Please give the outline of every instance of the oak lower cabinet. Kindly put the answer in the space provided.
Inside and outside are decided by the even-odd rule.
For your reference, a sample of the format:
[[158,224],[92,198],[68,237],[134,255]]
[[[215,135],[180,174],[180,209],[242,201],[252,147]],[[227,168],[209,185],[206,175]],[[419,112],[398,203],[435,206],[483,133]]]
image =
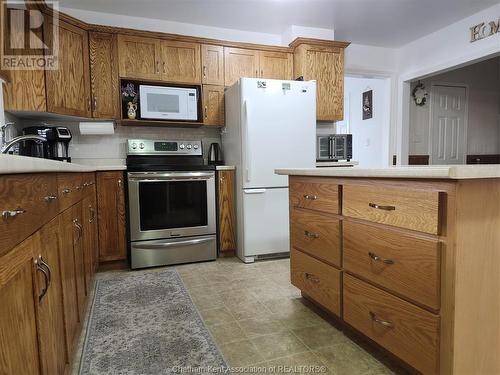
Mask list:
[[219,236],[218,234],[219,251],[219,255],[223,256],[227,254],[233,254],[236,250],[236,227],[235,204],[235,170],[218,170],[217,172],[218,220]]
[[457,179],[453,178],[423,179],[303,176],[291,175],[289,181],[291,256],[291,281],[305,296],[418,371],[427,374],[500,374],[499,308],[500,238],[500,178]]
[[99,236],[98,242],[99,246],[99,262],[123,260],[127,259],[126,229],[124,179],[124,173],[121,171],[96,172],[97,192],[98,220]]
[[220,126],[224,125],[224,86],[207,85],[203,85],[203,121],[204,125],[218,125]]

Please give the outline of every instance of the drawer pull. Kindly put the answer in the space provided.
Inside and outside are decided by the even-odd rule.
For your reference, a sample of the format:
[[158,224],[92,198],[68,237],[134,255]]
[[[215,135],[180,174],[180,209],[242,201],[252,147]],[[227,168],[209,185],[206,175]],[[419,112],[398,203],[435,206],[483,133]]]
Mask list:
[[2,211],[2,217],[5,219],[12,218],[10,217],[15,217],[26,212],[27,211],[21,208],[17,208],[16,210],[6,211]]
[[45,196],[44,199],[47,203],[53,202],[52,201],[57,199],[57,196],[55,195],[47,195],[49,196]]
[[385,205],[380,205],[373,203],[369,203],[369,205],[370,207],[382,210],[391,211],[395,210],[396,208],[395,206]]
[[305,274],[306,279],[312,281],[310,282],[318,283],[320,282],[319,278],[318,278],[312,274],[307,272]]
[[390,259],[386,259],[379,256],[372,252],[367,253],[372,260],[381,262],[387,264],[392,264],[396,263],[394,261]]
[[305,229],[304,234],[305,236],[311,238],[319,238],[319,235],[315,233],[310,232],[306,230]]
[[376,314],[371,311],[370,312],[370,316],[372,320],[373,321],[380,324],[381,325],[388,328],[394,328],[394,324],[392,322],[384,320],[377,318]]
[[66,188],[62,190],[62,193],[64,194],[68,194],[72,191],[70,190],[72,189]]
[[307,194],[303,195],[304,198],[310,200],[317,200],[317,196],[315,195],[310,195]]

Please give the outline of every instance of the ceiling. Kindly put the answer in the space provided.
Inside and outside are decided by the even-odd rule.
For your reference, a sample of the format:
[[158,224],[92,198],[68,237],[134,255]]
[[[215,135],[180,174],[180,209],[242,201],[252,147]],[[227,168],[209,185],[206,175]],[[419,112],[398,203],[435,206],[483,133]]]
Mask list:
[[335,38],[362,44],[391,47],[397,47],[430,33],[488,7],[497,4],[499,0],[140,0],[60,0],[59,4],[63,7],[164,20],[257,32],[280,34],[290,25],[335,29]]

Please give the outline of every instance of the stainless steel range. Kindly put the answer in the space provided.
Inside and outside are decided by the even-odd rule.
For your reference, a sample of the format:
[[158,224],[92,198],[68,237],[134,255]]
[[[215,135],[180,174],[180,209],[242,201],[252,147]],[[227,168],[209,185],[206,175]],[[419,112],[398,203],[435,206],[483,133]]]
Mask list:
[[200,141],[162,140],[128,140],[127,164],[131,261],[131,269],[209,260],[216,260],[216,246],[215,167],[203,163],[202,145]]

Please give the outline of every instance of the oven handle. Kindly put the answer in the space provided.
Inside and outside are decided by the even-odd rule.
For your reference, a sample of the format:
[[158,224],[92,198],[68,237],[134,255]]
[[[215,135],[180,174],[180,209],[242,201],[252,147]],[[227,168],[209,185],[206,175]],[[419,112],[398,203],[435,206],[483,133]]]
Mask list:
[[166,248],[174,246],[186,246],[198,244],[207,242],[215,240],[212,238],[204,238],[202,239],[197,239],[174,242],[173,242],[154,244],[141,244],[139,245],[135,244],[131,245],[135,248],[140,249],[157,249]]
[[202,180],[208,180],[214,177],[214,172],[192,172],[154,173],[141,173],[129,172],[128,175],[129,180],[140,181],[150,181],[173,180],[191,180],[195,179]]

